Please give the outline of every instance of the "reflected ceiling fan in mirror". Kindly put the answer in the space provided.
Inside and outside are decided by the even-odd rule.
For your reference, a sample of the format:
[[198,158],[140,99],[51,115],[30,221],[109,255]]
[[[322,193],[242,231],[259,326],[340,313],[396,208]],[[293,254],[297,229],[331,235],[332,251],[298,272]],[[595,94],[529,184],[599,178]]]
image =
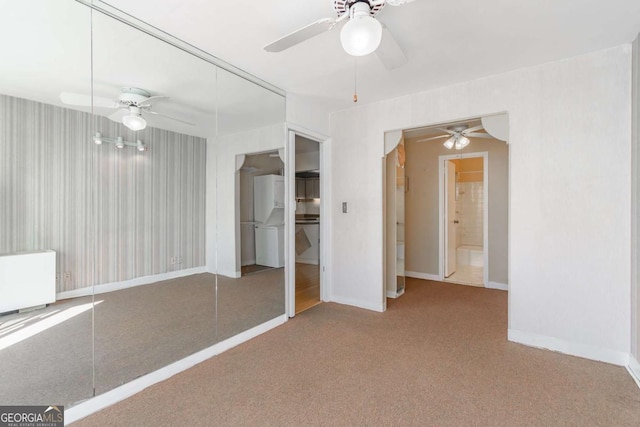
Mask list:
[[487,133],[475,132],[484,128],[480,125],[470,127],[466,124],[459,124],[457,125],[451,126],[445,129],[441,128],[436,129],[440,131],[445,132],[445,134],[427,138],[417,140],[417,142],[422,142],[440,139],[443,138],[447,138],[443,145],[448,149],[456,148],[456,150],[460,150],[468,146],[470,142],[469,137],[478,138],[489,138],[493,139],[493,137]]
[[132,87],[123,87],[117,100],[112,100],[108,98],[98,97],[92,97],[88,95],[77,93],[64,92],[60,93],[60,100],[65,104],[79,106],[92,106],[101,108],[116,109],[117,111],[108,116],[110,120],[124,124],[128,128],[134,131],[142,130],[146,127],[147,122],[143,116],[146,114],[157,116],[179,122],[187,125],[194,126],[194,124],[189,122],[154,111],[151,108],[156,101],[170,98],[167,96],[159,95],[153,96],[145,90]]
[[264,47],[267,52],[280,52],[332,29],[342,22],[347,21],[341,29],[340,38],[343,49],[352,56],[362,56],[367,55],[375,51],[379,58],[388,70],[400,67],[407,61],[406,56],[389,31],[375,16],[387,5],[398,6],[411,2],[415,0],[333,0],[333,7],[337,14],[337,18],[324,18],[314,22],[283,37]]

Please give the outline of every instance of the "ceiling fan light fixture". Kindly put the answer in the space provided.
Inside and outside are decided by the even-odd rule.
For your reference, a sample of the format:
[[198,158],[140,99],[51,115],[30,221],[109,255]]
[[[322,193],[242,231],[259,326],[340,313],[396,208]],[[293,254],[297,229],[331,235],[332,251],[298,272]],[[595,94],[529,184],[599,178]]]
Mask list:
[[142,130],[146,127],[147,123],[145,119],[141,116],[141,112],[140,108],[135,107],[131,107],[128,115],[123,116],[122,123],[128,128],[134,131]]
[[380,44],[382,37],[382,24],[370,15],[371,8],[367,2],[357,2],[351,6],[351,17],[341,30],[340,34],[340,38],[343,49],[349,54],[353,56],[365,56],[375,51]]
[[443,143],[444,147],[448,149],[452,149],[455,143],[455,137],[453,136],[449,138]]
[[470,142],[468,138],[464,136],[460,135],[457,139],[455,146],[456,150],[460,150],[466,147]]

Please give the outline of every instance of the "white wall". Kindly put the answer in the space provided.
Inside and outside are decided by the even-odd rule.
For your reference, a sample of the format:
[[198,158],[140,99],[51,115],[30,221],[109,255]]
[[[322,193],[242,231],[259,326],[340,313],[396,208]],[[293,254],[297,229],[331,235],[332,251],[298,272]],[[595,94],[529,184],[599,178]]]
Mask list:
[[[378,310],[384,309],[383,283],[382,162],[385,131],[447,122],[506,111],[510,118],[510,146],[509,339],[619,364],[627,363],[630,346],[630,276],[631,84],[631,45],[624,45],[599,52],[519,70],[453,86],[392,99],[335,113],[331,117],[332,155],[331,240],[333,300]],[[350,212],[344,215],[339,208],[344,200],[349,202]]]
[[286,98],[286,119],[287,123],[295,125],[298,130],[306,130],[323,135],[329,135],[330,124],[329,123],[329,113],[333,110],[331,102],[320,98],[291,93],[287,93]]
[[258,153],[283,148],[285,144],[285,124],[277,124],[266,127],[224,136],[207,139],[206,237],[206,248],[207,270],[231,277],[240,277],[240,259],[239,246],[235,243],[240,240],[240,233],[239,224],[236,224],[236,212],[239,208],[239,200],[236,200],[236,180],[240,180],[236,172],[236,155]]
[[632,136],[633,140],[632,147],[633,154],[632,159],[633,164],[632,187],[632,271],[631,293],[632,291],[631,310],[632,319],[631,326],[631,352],[632,356],[631,367],[638,379],[640,379],[640,331],[640,316],[638,311],[640,307],[640,287],[638,271],[638,264],[640,253],[640,241],[638,234],[638,228],[640,216],[640,196],[639,173],[638,169],[640,165],[640,131],[639,127],[640,121],[640,36],[633,42],[632,93]]

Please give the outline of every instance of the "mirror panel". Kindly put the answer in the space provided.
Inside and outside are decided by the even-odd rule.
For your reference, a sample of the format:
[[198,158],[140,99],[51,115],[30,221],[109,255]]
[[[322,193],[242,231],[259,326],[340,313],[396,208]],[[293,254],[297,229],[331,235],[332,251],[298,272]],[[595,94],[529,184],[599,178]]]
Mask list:
[[94,225],[89,202],[92,170],[91,121],[90,107],[71,108],[61,103],[60,94],[65,91],[90,92],[90,9],[75,2],[24,0],[4,3],[0,17],[0,37],[4,40],[0,65],[0,255],[0,302],[0,384],[0,403],[16,405],[52,404],[70,406],[93,395],[92,334],[93,234]]
[[[100,394],[210,346],[216,342],[216,299],[215,274],[205,273],[206,138],[216,132],[217,95],[216,90],[217,67],[121,22],[100,13],[93,12],[93,54],[95,131],[100,133],[103,143],[95,146],[96,154],[95,198],[97,230],[96,303],[95,320],[95,353],[96,393]],[[141,117],[147,123],[143,129],[133,130]],[[120,136],[126,146],[118,150],[115,143]],[[138,140],[148,151],[138,151]]]
[[217,218],[218,326],[218,339],[223,340],[285,314],[284,273],[284,176],[285,106],[283,97],[224,70],[219,70],[218,79],[219,108],[218,113],[219,133],[211,145],[216,151],[216,183],[215,194]]
[[[0,31],[6,40],[14,41],[4,47],[0,77],[0,254],[48,250],[56,251],[55,266],[49,269],[55,285],[56,301],[34,312],[0,314],[0,401],[13,404],[72,404],[103,393],[285,313],[284,268],[275,267],[241,276],[242,252],[256,245],[240,245],[240,222],[253,222],[250,234],[255,238],[254,194],[241,203],[235,192],[252,193],[256,175],[283,175],[285,98],[74,1],[23,0],[5,7],[0,18]],[[8,300],[14,291],[4,278],[0,286],[0,300]],[[271,186],[276,199],[284,200],[284,179]],[[143,129],[132,130],[141,117],[147,123]],[[228,276],[217,280],[216,270]],[[282,228],[274,219],[269,225]],[[10,261],[11,269],[21,263]]]

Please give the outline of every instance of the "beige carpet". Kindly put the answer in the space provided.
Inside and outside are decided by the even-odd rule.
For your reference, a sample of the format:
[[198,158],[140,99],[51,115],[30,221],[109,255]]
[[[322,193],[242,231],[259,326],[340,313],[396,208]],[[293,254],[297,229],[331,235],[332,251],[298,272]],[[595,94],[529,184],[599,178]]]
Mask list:
[[624,368],[518,345],[507,341],[507,292],[408,279],[406,294],[397,300],[389,300],[387,313],[379,313],[328,303],[309,309],[282,326],[79,422],[77,426],[214,426],[385,425],[436,425],[515,426],[519,425],[636,426],[640,424],[640,391]]
[[[284,314],[284,269],[273,269],[237,279],[229,278],[203,273],[96,295],[95,323],[89,310],[0,351],[0,405],[48,405],[53,402],[69,407],[73,404],[93,396],[92,324],[95,326],[95,394],[101,394],[147,373],[154,371],[225,339]],[[91,296],[61,301],[44,309],[25,313],[16,313],[0,317],[0,338],[10,335],[15,322],[23,328],[37,323],[50,316],[72,310],[79,305],[91,303]]]

